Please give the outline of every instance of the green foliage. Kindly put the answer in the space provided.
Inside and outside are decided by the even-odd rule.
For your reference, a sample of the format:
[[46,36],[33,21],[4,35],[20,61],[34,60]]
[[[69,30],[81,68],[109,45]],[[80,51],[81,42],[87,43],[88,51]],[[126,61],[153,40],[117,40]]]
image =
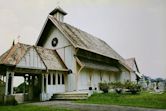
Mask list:
[[[24,90],[26,86],[27,87],[28,87],[28,85],[24,82],[22,83],[17,87],[15,89],[16,93],[23,93]],[[28,88],[26,88],[26,91],[24,92],[28,92]]]
[[137,84],[130,82],[125,82],[124,87],[124,88],[129,89],[129,93],[130,92],[133,94],[135,94],[141,91],[141,86]]
[[111,82],[113,83],[109,83],[109,84],[111,88],[115,89],[115,91],[119,94],[121,94],[124,87],[124,86],[125,85],[120,82]]
[[14,96],[9,95],[5,97],[6,99],[6,103],[5,101],[4,105],[17,105],[18,104],[17,101],[16,101]]
[[[3,95],[4,95],[5,89],[5,81],[4,83],[1,79],[0,81],[0,96]],[[1,100],[0,99],[0,101],[1,101]]]
[[135,94],[141,91],[141,86],[135,83],[127,81],[127,82],[124,83],[124,84],[120,82],[115,82],[109,83],[109,86],[114,89],[115,89],[115,91],[119,94],[121,94],[123,90],[124,89],[128,89],[128,92],[132,92],[130,93]]
[[113,83],[109,83],[110,87],[115,89],[118,88],[124,88],[124,84],[123,84],[120,82],[111,82]]
[[0,86],[4,86],[5,85],[5,81],[4,83],[0,78]]
[[101,91],[102,90],[104,93],[108,93],[109,89],[109,84],[107,83],[99,83],[99,87]]
[[146,92],[141,92],[140,94],[134,95],[133,95],[129,93],[120,94],[114,93],[105,93],[99,94],[101,93],[96,93],[90,97],[89,96],[88,100],[82,100],[76,101],[80,103],[95,104],[102,104],[115,105],[132,106],[139,107],[156,108],[166,109],[166,104],[165,106],[166,100],[166,93],[160,94],[154,94]]

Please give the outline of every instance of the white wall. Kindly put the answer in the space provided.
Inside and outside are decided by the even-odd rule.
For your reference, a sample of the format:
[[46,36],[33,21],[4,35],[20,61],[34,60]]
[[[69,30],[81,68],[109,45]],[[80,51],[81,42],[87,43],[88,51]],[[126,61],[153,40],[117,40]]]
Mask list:
[[120,75],[120,78],[119,78],[121,82],[131,81],[131,76],[130,72],[126,71],[128,70],[122,69],[122,71]]
[[[52,95],[56,93],[62,93],[66,91],[66,80],[65,75],[64,78],[65,84],[62,84],[62,73],[64,75],[63,72],[58,72],[54,73],[50,73],[51,79],[50,80],[50,84],[47,85],[47,92],[49,96],[50,99]],[[60,84],[58,84],[58,73],[60,76]],[[55,84],[53,84],[53,75],[55,75]]]
[[[73,73],[72,74],[68,74],[67,80],[68,82],[67,91],[72,91],[76,90],[76,81],[75,77],[76,73],[76,62],[74,56],[74,52],[75,54],[74,48],[62,33],[55,27],[54,26],[51,30],[45,43],[43,46],[43,47],[51,49],[56,49],[58,53],[68,68],[69,69],[71,69]],[[58,43],[56,47],[53,47],[52,44],[52,39],[56,37],[58,39]]]
[[78,90],[85,90],[89,89],[90,85],[90,79],[89,70],[85,68],[82,70],[81,71],[79,75],[78,82]]
[[[79,75],[78,86],[78,90],[88,90],[90,86],[91,88],[92,86],[92,89],[98,88],[96,89],[99,90],[99,87],[98,86],[100,82],[107,82],[107,83],[116,81],[115,76],[116,76],[118,75],[112,72],[106,71],[94,70],[96,69],[83,68],[80,73]],[[90,78],[91,76],[91,80]],[[102,77],[102,81],[101,79]],[[126,77],[126,74],[125,75]]]
[[26,53],[25,55],[18,64],[17,67],[32,68],[41,69],[45,69],[46,67],[45,68],[44,64],[39,56],[36,51],[32,46]]
[[93,89],[95,88],[99,89],[98,85],[101,81],[100,75],[100,71],[96,70],[94,70],[92,76],[92,80],[91,85]]
[[133,72],[131,72],[131,80],[132,82],[136,82],[136,74]]

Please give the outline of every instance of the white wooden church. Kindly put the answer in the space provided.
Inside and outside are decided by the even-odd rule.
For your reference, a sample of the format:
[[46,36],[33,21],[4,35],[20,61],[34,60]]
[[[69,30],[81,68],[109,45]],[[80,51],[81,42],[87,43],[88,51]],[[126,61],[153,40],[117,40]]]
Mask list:
[[119,81],[123,82],[128,81],[136,81],[136,77],[139,76],[126,62],[126,60],[122,57],[105,42],[102,40],[90,34],[68,24],[63,21],[64,16],[68,14],[59,7],[53,10],[48,16],[42,30],[36,43],[36,45],[32,46],[20,43],[14,44],[10,49],[0,56],[0,75],[5,78],[6,83],[4,93],[6,97],[9,95],[13,95],[13,76],[23,76],[25,80],[29,84],[28,99],[38,98],[42,101],[49,100],[57,93],[80,92],[86,92],[88,93],[90,89],[98,91],[99,90],[98,83],[103,82],[108,82]]

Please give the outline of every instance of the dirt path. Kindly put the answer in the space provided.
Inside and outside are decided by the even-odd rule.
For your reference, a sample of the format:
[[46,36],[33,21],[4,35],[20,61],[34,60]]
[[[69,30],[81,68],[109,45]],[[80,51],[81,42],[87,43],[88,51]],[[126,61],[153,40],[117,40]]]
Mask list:
[[47,101],[49,102],[44,102],[30,103],[28,104],[37,105],[47,106],[54,107],[59,107],[72,109],[76,109],[80,111],[166,111],[166,110],[155,109],[145,108],[131,107],[125,106],[109,105],[105,105],[89,104],[84,104],[74,103],[70,101]]

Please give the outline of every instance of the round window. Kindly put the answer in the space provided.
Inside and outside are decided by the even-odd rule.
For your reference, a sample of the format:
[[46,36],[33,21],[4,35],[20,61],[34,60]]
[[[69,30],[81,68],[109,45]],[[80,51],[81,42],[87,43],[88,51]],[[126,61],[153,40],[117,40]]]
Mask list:
[[52,41],[52,46],[55,47],[56,47],[58,43],[58,39],[57,38],[53,38]]

